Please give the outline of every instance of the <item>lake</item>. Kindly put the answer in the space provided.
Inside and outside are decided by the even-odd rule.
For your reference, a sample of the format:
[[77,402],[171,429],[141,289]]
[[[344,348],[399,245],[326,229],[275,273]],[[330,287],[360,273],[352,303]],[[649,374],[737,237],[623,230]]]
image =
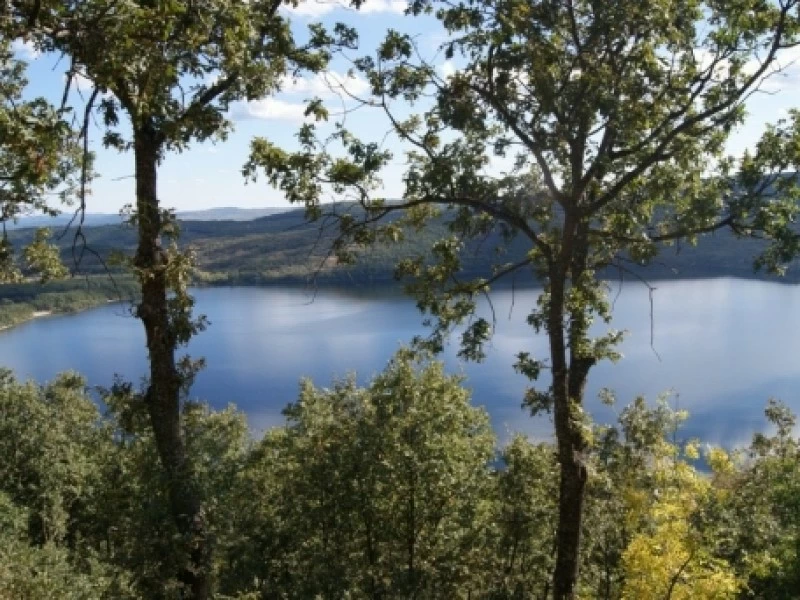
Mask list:
[[[769,397],[780,398],[800,412],[800,286],[735,279],[656,282],[653,303],[651,347],[651,307],[647,288],[638,283],[611,284],[611,298],[616,296],[613,327],[630,331],[621,348],[625,358],[617,364],[601,363],[589,374],[588,405],[597,421],[609,422],[623,405],[641,393],[653,401],[663,391],[674,390],[673,405],[690,411],[691,418],[679,435],[728,446],[746,444],[754,432],[765,428],[763,409]],[[191,395],[221,407],[233,402],[246,413],[255,433],[282,422],[281,408],[296,398],[299,378],[310,376],[319,387],[330,386],[334,378],[355,371],[361,383],[382,369],[398,346],[425,330],[414,302],[392,291],[320,290],[314,295],[297,288],[237,288],[196,289],[197,312],[207,315],[212,325],[191,342],[189,354],[206,358],[209,366],[199,375]],[[0,333],[0,365],[13,369],[19,377],[45,381],[68,369],[83,373],[91,385],[109,386],[115,373],[136,381],[146,373],[144,334],[140,325],[120,303],[77,314],[38,319]],[[534,335],[525,322],[528,308],[534,305],[538,290],[500,290],[491,295],[498,327],[483,364],[464,364],[457,359],[454,341],[443,356],[451,372],[464,373],[475,403],[486,407],[501,441],[517,431],[542,439],[551,437],[552,425],[548,418],[533,419],[519,406],[527,381],[511,369],[516,352],[527,351],[536,356],[546,356],[545,338]],[[595,400],[599,389],[613,388],[620,405],[610,409]]]

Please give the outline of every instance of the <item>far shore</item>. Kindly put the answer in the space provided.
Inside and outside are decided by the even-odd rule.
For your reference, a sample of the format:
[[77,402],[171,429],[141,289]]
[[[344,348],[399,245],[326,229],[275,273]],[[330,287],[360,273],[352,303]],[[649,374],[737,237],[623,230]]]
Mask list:
[[50,316],[54,314],[53,311],[47,310],[33,311],[29,316],[17,322],[12,324],[4,325],[0,326],[0,331],[8,330],[31,320],[44,317]]
[[[316,290],[326,289],[341,290],[363,290],[367,289],[391,291],[402,295],[402,283],[390,280],[375,280],[367,282],[319,280],[314,285],[306,281],[280,279],[252,281],[244,281],[235,279],[220,279],[193,282],[192,288],[219,287],[299,287]],[[797,285],[800,281],[800,274],[796,274],[792,277],[765,276],[764,274],[751,274],[747,276],[730,273],[725,274],[713,273],[706,275],[694,274],[689,276],[656,271],[646,278],[635,275],[626,277],[622,274],[615,277],[602,277],[612,288],[616,288],[626,280],[632,282],[639,280],[651,287],[661,281],[673,281],[726,278],[760,281],[782,284]],[[33,320],[46,317],[79,313],[107,304],[121,302],[120,298],[98,298],[87,304],[69,310],[34,310],[24,316],[17,314],[14,322],[0,325],[0,333]],[[512,280],[498,282],[493,285],[493,289],[501,290],[507,288],[518,289],[538,286],[533,281],[518,285]]]

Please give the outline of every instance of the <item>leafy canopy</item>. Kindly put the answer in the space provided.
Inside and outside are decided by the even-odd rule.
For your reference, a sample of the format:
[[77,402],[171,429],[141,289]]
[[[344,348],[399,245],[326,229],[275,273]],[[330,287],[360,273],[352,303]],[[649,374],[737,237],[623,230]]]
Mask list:
[[65,52],[71,59],[70,77],[87,77],[98,91],[100,111],[109,130],[105,138],[106,144],[125,149],[128,143],[116,129],[122,108],[131,119],[134,130],[144,126],[158,132],[159,141],[166,150],[181,150],[193,139],[201,140],[224,136],[230,125],[224,113],[235,100],[259,98],[278,90],[284,74],[304,69],[315,71],[323,68],[329,56],[327,47],[336,41],[350,45],[355,39],[354,32],[342,26],[336,28],[337,40],[318,24],[310,25],[306,42],[297,44],[284,14],[279,12],[281,0],[242,2],[223,0],[205,0],[189,3],[162,1],[117,2],[106,0],[95,0],[40,11],[38,17],[47,33],[37,39],[44,49]]
[[46,241],[46,233],[38,233],[36,242],[24,252],[24,262],[20,260],[6,233],[6,223],[15,221],[19,216],[38,211],[53,215],[59,211],[51,200],[53,196],[61,203],[71,203],[78,188],[80,156],[76,133],[67,122],[65,114],[57,110],[43,98],[25,99],[23,93],[27,83],[25,76],[25,63],[15,58],[8,39],[0,42],[0,219],[3,229],[0,245],[0,282],[21,280],[24,269],[40,272],[44,280],[65,275],[66,271],[56,259],[57,253]]
[[[746,100],[776,68],[775,57],[797,40],[796,2],[631,0],[609,3],[518,0],[475,0],[450,3],[412,2],[410,12],[434,14],[450,37],[441,48],[456,70],[444,77],[437,65],[423,60],[413,38],[391,30],[376,53],[354,63],[371,82],[372,94],[365,102],[384,111],[395,133],[408,150],[403,200],[389,203],[376,196],[381,171],[393,157],[380,143],[361,141],[342,127],[334,136],[346,151],[346,157],[330,155],[310,124],[301,131],[301,152],[279,151],[266,140],[254,141],[250,172],[260,169],[294,201],[316,207],[324,189],[351,193],[367,212],[343,217],[343,254],[351,252],[354,245],[398,238],[397,223],[365,231],[365,227],[389,212],[404,209],[408,222],[418,227],[436,211],[431,206],[447,207],[452,236],[437,243],[428,258],[401,262],[398,272],[418,279],[413,287],[422,308],[440,318],[438,335],[473,312],[475,296],[496,279],[517,272],[528,273],[544,284],[547,291],[529,318],[534,329],[545,328],[552,285],[566,283],[565,311],[571,315],[571,341],[578,356],[593,360],[616,357],[617,332],[593,341],[588,333],[593,318],[611,318],[603,287],[594,274],[612,265],[624,270],[653,258],[664,244],[729,226],[739,236],[761,232],[775,242],[758,265],[779,272],[799,247],[790,225],[796,213],[796,191],[781,173],[798,168],[795,117],[775,125],[755,150],[740,160],[725,156],[725,141],[744,120]],[[460,257],[472,240],[483,240],[483,249],[496,247],[495,272],[479,280],[459,281]],[[464,337],[466,355],[481,358],[480,345],[492,331],[489,323],[477,320]],[[502,248],[516,237],[529,246],[527,258],[514,265],[504,261]],[[521,359],[519,367],[528,374],[538,374],[543,364]],[[409,103],[420,112],[407,117]]]

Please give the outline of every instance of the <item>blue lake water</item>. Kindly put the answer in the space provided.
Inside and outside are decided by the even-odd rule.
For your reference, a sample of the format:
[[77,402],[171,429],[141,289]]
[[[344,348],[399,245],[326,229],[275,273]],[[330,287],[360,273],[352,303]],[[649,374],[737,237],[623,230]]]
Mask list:
[[[600,363],[591,373],[586,404],[599,422],[610,422],[620,407],[642,393],[650,399],[667,390],[674,390],[673,404],[692,413],[680,436],[729,445],[747,444],[753,432],[764,429],[763,409],[768,398],[780,398],[800,413],[800,286],[730,279],[657,282],[653,300],[651,348],[651,310],[647,288],[627,282],[616,299],[612,327],[630,331],[621,347],[624,357],[618,364]],[[207,358],[208,367],[199,375],[191,395],[220,408],[232,402],[246,412],[255,433],[281,422],[281,409],[296,397],[300,377],[311,377],[318,386],[329,386],[334,379],[355,371],[361,383],[383,368],[398,346],[426,330],[412,300],[388,291],[319,290],[314,296],[303,289],[271,287],[267,288],[216,288],[195,290],[198,312],[207,315],[212,325],[192,341],[188,353]],[[146,373],[146,353],[142,326],[120,305],[110,305],[75,315],[43,318],[0,333],[0,365],[12,368],[19,377],[46,381],[68,368],[83,373],[91,385],[110,385],[114,372],[135,381]],[[534,334],[524,322],[539,290],[501,290],[491,295],[498,327],[483,364],[464,363],[457,360],[454,340],[443,355],[451,372],[464,373],[475,404],[485,406],[502,441],[514,431],[548,439],[553,426],[547,418],[533,419],[519,406],[527,381],[510,367],[519,350],[546,357],[545,338]],[[620,406],[609,409],[594,399],[604,386],[615,390]],[[617,284],[611,284],[611,298],[617,296]]]

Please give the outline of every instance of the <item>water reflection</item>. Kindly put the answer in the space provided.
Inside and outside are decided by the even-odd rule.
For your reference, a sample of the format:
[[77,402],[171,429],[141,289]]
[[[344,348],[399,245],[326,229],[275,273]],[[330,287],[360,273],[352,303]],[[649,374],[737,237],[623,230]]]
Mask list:
[[[754,431],[764,428],[763,407],[769,397],[780,397],[798,411],[797,390],[800,383],[800,311],[793,310],[800,299],[800,287],[743,280],[717,279],[659,283],[653,297],[652,316],[648,289],[633,283],[626,284],[615,299],[613,328],[629,330],[621,349],[625,357],[618,365],[600,364],[590,373],[589,406],[598,421],[613,421],[615,412],[592,399],[603,386],[614,389],[622,404],[641,394],[653,399],[664,390],[675,389],[675,402],[693,414],[682,435],[730,445],[746,443]],[[198,311],[207,315],[213,325],[192,342],[189,353],[207,358],[208,368],[200,374],[192,394],[222,407],[232,401],[247,412],[256,432],[281,422],[280,410],[296,397],[300,377],[311,377],[319,386],[329,386],[333,378],[356,370],[361,383],[382,369],[397,347],[425,329],[413,302],[388,292],[319,291],[314,297],[302,290],[282,288],[220,288],[196,290]],[[14,369],[21,376],[46,381],[62,370],[73,369],[85,374],[92,385],[110,385],[114,372],[136,381],[146,373],[144,338],[140,324],[115,305],[72,316],[37,320],[0,334],[0,363]],[[498,330],[483,364],[464,364],[457,359],[454,340],[443,354],[450,370],[464,373],[476,403],[487,407],[501,439],[516,431],[542,438],[551,436],[552,426],[547,418],[532,420],[519,405],[527,382],[510,367],[521,349],[545,357],[546,339],[534,336],[524,320],[539,291],[535,290],[502,290],[492,296]],[[608,326],[596,326],[598,333]]]

